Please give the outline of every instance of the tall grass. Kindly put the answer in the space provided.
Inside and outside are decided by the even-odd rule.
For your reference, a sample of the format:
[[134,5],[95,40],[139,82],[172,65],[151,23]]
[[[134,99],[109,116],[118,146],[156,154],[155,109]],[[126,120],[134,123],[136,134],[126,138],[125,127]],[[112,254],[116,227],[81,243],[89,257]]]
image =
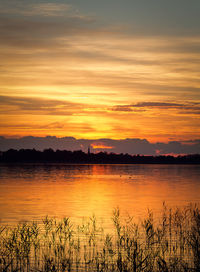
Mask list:
[[35,222],[27,223],[21,223],[14,227],[10,227],[0,226],[0,271],[99,271],[103,271],[164,272],[175,272],[200,271],[200,211],[198,207],[191,205],[182,209],[169,209],[164,204],[160,220],[155,221],[151,212],[141,222],[136,224],[131,217],[122,218],[119,209],[115,209],[113,213],[113,232],[105,234],[102,228],[98,226],[95,216],[91,217],[80,225],[73,225],[68,217],[60,220],[47,217],[39,224]]

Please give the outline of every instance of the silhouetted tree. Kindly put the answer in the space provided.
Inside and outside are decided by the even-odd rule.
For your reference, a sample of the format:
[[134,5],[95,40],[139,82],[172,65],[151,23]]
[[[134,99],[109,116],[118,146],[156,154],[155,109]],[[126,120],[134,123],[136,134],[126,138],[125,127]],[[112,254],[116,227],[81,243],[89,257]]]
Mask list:
[[74,151],[60,150],[54,150],[50,148],[43,151],[38,151],[34,149],[22,149],[18,150],[10,149],[4,152],[0,152],[0,163],[8,163],[21,162],[19,163],[28,162],[54,162],[77,163],[98,163],[102,164],[106,163],[113,164],[121,163],[126,164],[188,164],[200,164],[200,155],[198,154],[188,155],[175,157],[173,156],[166,156],[162,155],[156,156],[132,155],[123,153],[119,154],[103,152],[96,153],[85,153],[81,150]]

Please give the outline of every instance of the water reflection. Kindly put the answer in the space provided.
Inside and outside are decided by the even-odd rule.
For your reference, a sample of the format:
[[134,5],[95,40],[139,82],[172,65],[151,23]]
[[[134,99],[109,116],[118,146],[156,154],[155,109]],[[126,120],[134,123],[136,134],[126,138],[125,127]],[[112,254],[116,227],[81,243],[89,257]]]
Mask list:
[[179,206],[191,202],[200,202],[200,166],[186,165],[68,165],[64,164],[38,165],[28,165],[0,166],[0,216],[2,223],[14,223],[21,220],[37,220],[46,215],[61,217],[67,216],[72,217],[73,221],[77,221],[81,218],[90,216],[94,213],[110,228],[110,218],[115,207],[120,207],[123,213],[127,212],[137,218],[146,214],[148,208],[158,211],[162,206],[163,201],[172,206],[176,205]]

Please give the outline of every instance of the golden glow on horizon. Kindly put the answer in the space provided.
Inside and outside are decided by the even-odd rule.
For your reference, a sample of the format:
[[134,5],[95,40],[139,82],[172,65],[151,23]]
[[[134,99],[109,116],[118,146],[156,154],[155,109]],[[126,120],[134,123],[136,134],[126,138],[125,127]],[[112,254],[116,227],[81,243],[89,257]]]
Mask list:
[[107,146],[101,143],[92,143],[91,146],[93,149],[112,149],[115,147],[111,146]]

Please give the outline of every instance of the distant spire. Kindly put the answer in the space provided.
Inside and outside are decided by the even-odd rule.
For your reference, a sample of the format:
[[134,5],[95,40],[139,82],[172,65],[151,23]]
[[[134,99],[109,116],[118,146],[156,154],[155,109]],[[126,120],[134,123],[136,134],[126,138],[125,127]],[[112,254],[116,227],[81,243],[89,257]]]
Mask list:
[[88,156],[90,153],[90,144],[88,147]]

